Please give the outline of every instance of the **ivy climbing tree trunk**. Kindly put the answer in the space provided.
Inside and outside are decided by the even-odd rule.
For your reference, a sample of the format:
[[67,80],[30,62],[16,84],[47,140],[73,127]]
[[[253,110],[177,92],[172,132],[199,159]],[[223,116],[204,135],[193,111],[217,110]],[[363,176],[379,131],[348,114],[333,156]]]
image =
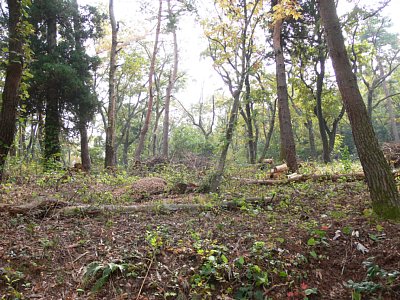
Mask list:
[[162,0],[159,0],[159,7],[155,37],[155,40],[153,52],[150,65],[149,76],[148,87],[149,99],[147,105],[147,111],[143,127],[140,134],[139,143],[136,149],[135,154],[135,160],[140,161],[143,150],[146,137],[149,128],[151,117],[152,112],[154,95],[153,94],[153,80],[155,69],[155,64],[157,53],[159,36],[160,32],[161,25],[162,7]]
[[116,134],[115,130],[116,118],[116,103],[115,74],[117,66],[116,67],[117,45],[118,41],[117,40],[117,26],[114,13],[114,0],[109,0],[109,10],[110,20],[112,32],[112,39],[110,55],[109,78],[109,103],[107,115],[106,141],[105,152],[105,168],[110,168],[115,167],[116,163],[115,156],[116,158],[116,150],[115,146]]
[[0,115],[0,182],[2,181],[3,177],[4,168],[7,156],[15,136],[17,115],[17,111],[19,100],[19,89],[22,76],[23,66],[23,50],[22,48],[24,37],[21,26],[22,20],[22,0],[9,0],[7,1],[9,13],[8,28],[9,32],[8,47],[8,60],[6,68],[4,87],[2,95],[2,99]]
[[[50,83],[46,92],[45,124],[44,129],[44,153],[45,163],[47,168],[52,167],[54,162],[57,162],[61,160],[61,147],[59,138],[61,131],[61,125],[59,103],[58,88],[56,83]],[[56,15],[49,15],[46,20],[47,24],[47,51],[49,56],[56,56],[57,38],[57,19]]]
[[365,105],[359,90],[356,77],[352,70],[345,46],[340,24],[337,14],[334,0],[319,0],[319,8],[326,34],[329,51],[332,61],[337,83],[351,124],[354,139],[369,189],[372,202],[372,207],[378,216],[391,219],[400,219],[400,199],[394,178],[380,148],[376,137]]
[[276,63],[276,79],[277,85],[278,107],[278,113],[280,129],[281,156],[286,162],[290,170],[294,173],[298,168],[295,144],[291,122],[291,118],[288,100],[288,95],[286,77],[285,65],[283,51],[281,43],[281,34],[283,22],[283,19],[277,19],[274,25],[273,32],[273,45]]

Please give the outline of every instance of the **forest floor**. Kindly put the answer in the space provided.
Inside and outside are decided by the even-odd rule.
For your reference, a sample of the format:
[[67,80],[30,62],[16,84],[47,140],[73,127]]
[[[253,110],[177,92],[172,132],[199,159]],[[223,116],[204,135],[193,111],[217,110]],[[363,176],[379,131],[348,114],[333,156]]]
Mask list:
[[[229,176],[261,179],[263,171],[233,168],[227,175],[220,195],[191,192],[183,194],[166,193],[136,197],[132,187],[139,177],[123,173],[115,175],[99,174],[90,176],[79,173],[60,174],[15,178],[0,186],[0,203],[5,204],[0,211],[0,299],[294,299],[400,299],[400,224],[377,220],[372,213],[366,186],[363,181],[307,182],[268,186],[244,184]],[[96,206],[106,204],[148,206],[144,211],[73,211],[68,214],[53,208],[46,211],[14,212],[9,207],[44,199],[54,199],[73,205],[83,204]],[[174,182],[185,179],[177,172],[153,174],[165,178],[169,187]],[[170,203],[202,205],[202,209],[165,209]],[[238,206],[221,206],[227,199]],[[262,200],[249,203],[246,199],[257,197]]]

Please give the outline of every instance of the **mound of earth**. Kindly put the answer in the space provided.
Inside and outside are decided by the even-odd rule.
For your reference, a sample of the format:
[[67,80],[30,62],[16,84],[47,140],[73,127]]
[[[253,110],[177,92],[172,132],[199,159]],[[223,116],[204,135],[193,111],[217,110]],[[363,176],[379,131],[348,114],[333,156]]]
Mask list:
[[157,177],[144,177],[132,184],[132,192],[136,194],[144,194],[151,195],[163,193],[166,189],[167,185],[167,183],[164,179]]

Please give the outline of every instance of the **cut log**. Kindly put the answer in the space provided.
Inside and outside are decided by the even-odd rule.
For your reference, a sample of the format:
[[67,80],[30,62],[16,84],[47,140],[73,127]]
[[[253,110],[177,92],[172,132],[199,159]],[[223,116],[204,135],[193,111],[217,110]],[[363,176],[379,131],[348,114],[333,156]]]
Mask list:
[[271,171],[271,173],[281,173],[286,172],[288,171],[288,167],[287,164],[283,164],[281,165],[275,166]]

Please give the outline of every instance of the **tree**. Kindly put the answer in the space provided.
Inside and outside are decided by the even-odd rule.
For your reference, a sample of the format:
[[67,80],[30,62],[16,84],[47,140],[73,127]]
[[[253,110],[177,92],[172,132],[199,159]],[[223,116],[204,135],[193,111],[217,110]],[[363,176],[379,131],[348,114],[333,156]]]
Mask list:
[[156,29],[154,47],[151,60],[149,72],[148,88],[149,100],[148,98],[146,118],[140,134],[139,143],[136,149],[135,154],[135,160],[140,161],[143,150],[146,137],[149,128],[151,117],[153,106],[153,101],[154,97],[153,92],[153,80],[156,60],[160,30],[161,26],[162,6],[162,0],[159,0],[159,8],[157,20],[157,25]]
[[36,33],[30,37],[34,58],[30,68],[33,76],[29,81],[29,99],[25,102],[30,113],[38,112],[40,123],[45,110],[44,141],[44,152],[45,164],[47,168],[52,167],[53,163],[61,161],[61,146],[60,137],[62,132],[69,133],[63,121],[64,119],[75,125],[75,130],[83,127],[93,117],[97,101],[92,86],[91,73],[98,65],[98,57],[92,57],[86,54],[83,45],[88,39],[94,39],[101,35],[101,25],[103,18],[94,7],[88,6],[78,9],[72,1],[61,1],[37,0],[33,2],[31,13],[31,22]]
[[380,148],[377,140],[357,83],[357,79],[352,70],[345,46],[340,24],[337,14],[334,0],[319,0],[319,8],[323,24],[326,34],[329,51],[336,77],[337,82],[351,125],[354,139],[369,189],[372,202],[372,206],[377,215],[383,217],[391,219],[396,219],[400,218],[400,199],[394,178]]
[[171,32],[173,37],[173,65],[168,84],[166,94],[164,105],[163,135],[162,152],[162,156],[167,159],[168,157],[168,141],[169,129],[170,125],[169,122],[170,118],[169,116],[170,108],[170,104],[172,89],[174,88],[175,82],[177,78],[178,66],[178,49],[176,29],[177,25],[177,14],[172,12],[170,0],[168,0],[167,3],[168,7],[169,21],[168,28]]
[[[367,11],[361,9],[355,10],[359,20],[356,24],[352,33],[352,37],[351,58],[358,75],[361,79],[366,89],[366,94],[367,110],[370,117],[373,120],[372,116],[373,112],[379,105],[385,101],[387,105],[387,111],[389,116],[389,120],[388,124],[394,140],[398,141],[400,140],[396,122],[396,116],[393,106],[392,95],[387,86],[387,81],[400,65],[399,60],[400,49],[398,39],[398,35],[388,32],[391,24],[387,18],[381,17],[378,12],[370,18]],[[383,91],[383,95],[381,99],[376,100],[376,97],[381,87]]]
[[256,31],[259,27],[262,15],[262,7],[263,1],[259,0],[248,2],[247,0],[241,1],[230,1],[232,2],[221,1],[217,1],[219,9],[219,14],[215,20],[209,21],[206,25],[206,33],[209,43],[209,53],[214,62],[214,67],[228,87],[233,99],[232,105],[228,119],[228,123],[225,130],[225,135],[222,143],[221,152],[216,168],[215,172],[210,179],[210,190],[216,193],[221,182],[225,166],[226,159],[230,145],[232,141],[240,105],[242,91],[247,73],[252,69],[256,69],[260,63],[261,57],[256,55],[258,50],[255,44]]
[[5,162],[10,148],[14,139],[16,126],[18,103],[19,105],[19,91],[23,70],[24,56],[23,52],[24,34],[22,25],[23,19],[23,0],[7,0],[9,16],[8,14],[8,57],[6,71],[6,76],[2,95],[2,99],[0,115],[0,182],[2,182]]
[[[336,89],[329,89],[329,77],[325,76],[326,70],[326,63],[328,52],[323,30],[321,24],[320,16],[315,4],[316,0],[307,0],[302,3],[302,18],[298,21],[293,20],[290,24],[292,31],[288,30],[288,38],[289,42],[286,47],[290,53],[294,67],[295,76],[300,78],[301,82],[294,80],[297,90],[301,89],[300,84],[304,85],[308,90],[314,101],[314,105],[311,110],[317,116],[319,131],[322,143],[322,158],[325,163],[330,162],[339,123],[344,116],[345,110],[343,105],[339,105],[338,101],[328,101],[336,93]],[[312,119],[308,118],[306,126],[309,131],[309,136],[312,136]],[[299,96],[304,98],[304,95]]]
[[275,55],[276,65],[276,78],[278,102],[278,113],[280,129],[281,156],[286,162],[290,170],[294,173],[298,168],[295,144],[291,121],[286,78],[285,63],[281,39],[282,37],[282,28],[285,17],[291,14],[295,14],[298,9],[296,6],[292,7],[280,7],[282,2],[278,1],[274,6],[275,13],[275,17],[273,29],[273,47]]
[[115,133],[116,103],[115,78],[116,65],[117,47],[117,26],[114,13],[114,0],[109,0],[109,9],[110,21],[112,32],[112,39],[110,55],[109,78],[109,103],[107,115],[106,141],[105,162],[105,168],[112,167],[116,166],[115,153],[115,139],[116,131]]
[[[52,161],[60,161],[61,155],[61,147],[59,138],[61,130],[60,101],[60,96],[57,89],[58,85],[56,74],[53,74],[47,77],[49,81],[45,93],[46,104],[45,113],[46,117],[44,129],[44,155],[47,168],[50,166]],[[47,55],[53,60],[55,64],[58,64],[57,41],[57,15],[58,11],[55,3],[48,3],[44,1],[47,9],[43,13],[47,27],[46,36]],[[54,72],[63,72],[59,69]]]

